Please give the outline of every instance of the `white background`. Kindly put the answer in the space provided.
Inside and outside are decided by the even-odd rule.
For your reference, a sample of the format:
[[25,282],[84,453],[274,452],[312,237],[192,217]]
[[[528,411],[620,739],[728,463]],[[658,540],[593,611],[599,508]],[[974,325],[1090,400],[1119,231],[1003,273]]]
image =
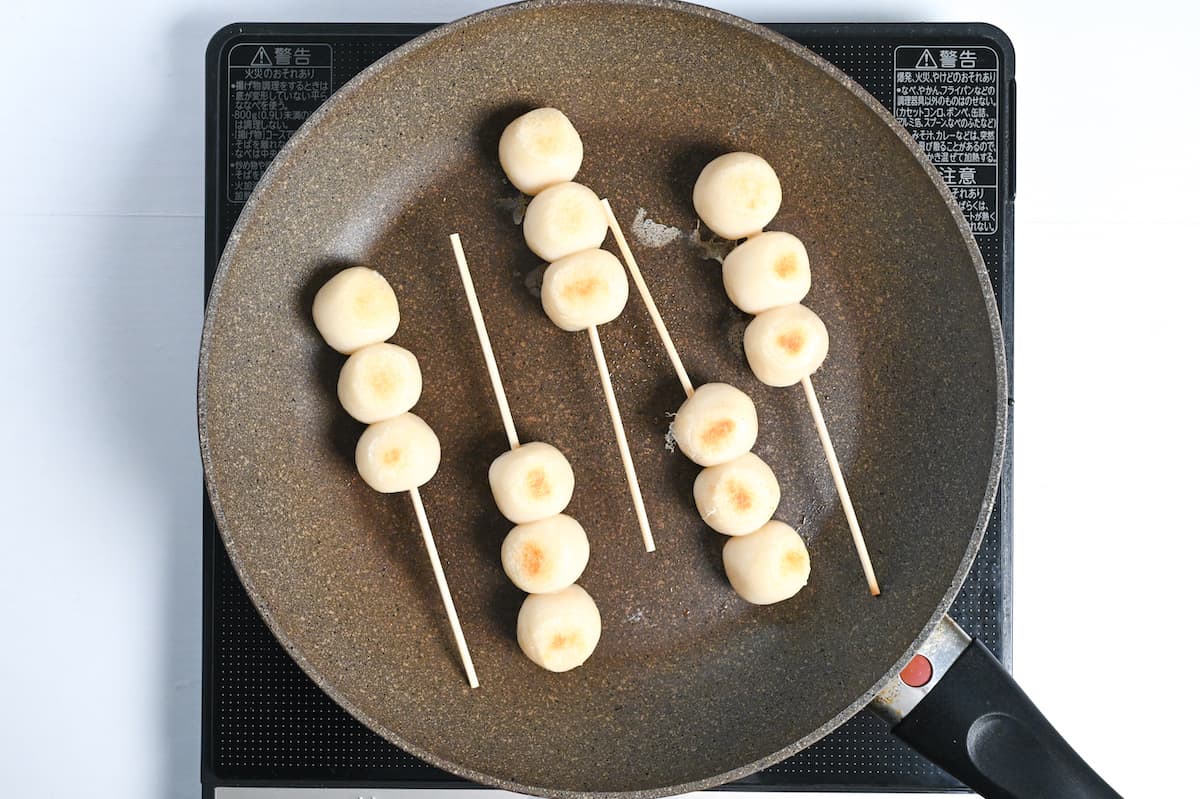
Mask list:
[[[404,4],[368,0],[21,2],[0,5],[3,90],[0,100],[0,353],[5,384],[0,400],[0,530],[0,795],[150,799],[197,796],[200,722],[200,474],[194,419],[194,374],[202,316],[203,50],[211,33],[232,20],[431,21],[450,19],[488,4],[455,0]],[[716,5],[758,20],[988,21],[1004,27],[1016,44],[1020,91],[1016,322],[1016,675],[1069,740],[1128,798],[1190,795],[1195,733],[1190,697],[1195,660],[1181,651],[1197,630],[1194,572],[1198,564],[1196,383],[1200,260],[1196,252],[1198,163],[1193,47],[1198,18],[1193,5],[1023,2],[731,2]]]

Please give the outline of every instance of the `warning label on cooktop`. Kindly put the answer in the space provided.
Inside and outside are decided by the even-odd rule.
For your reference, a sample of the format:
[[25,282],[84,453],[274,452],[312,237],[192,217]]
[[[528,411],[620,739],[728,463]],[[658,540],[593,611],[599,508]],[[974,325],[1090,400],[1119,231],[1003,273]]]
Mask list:
[[332,94],[332,46],[324,43],[239,43],[229,51],[228,66],[227,200],[238,203],[245,202],[276,153],[301,125]]
[[988,235],[997,232],[999,141],[999,68],[997,53],[989,46],[896,46],[894,53],[894,115],[910,132],[936,166],[960,205],[973,233]]

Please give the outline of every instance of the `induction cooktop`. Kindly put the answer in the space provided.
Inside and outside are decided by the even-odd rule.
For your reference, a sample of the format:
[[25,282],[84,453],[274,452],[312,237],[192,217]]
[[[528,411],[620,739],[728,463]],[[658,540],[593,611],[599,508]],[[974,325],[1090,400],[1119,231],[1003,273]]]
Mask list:
[[[269,632],[240,583],[217,532],[206,497],[204,512],[204,604],[202,778],[205,797],[375,797],[383,799],[398,789],[470,788],[469,782],[430,766],[374,734],[329,698],[300,670]],[[1011,392],[1013,355],[1013,201],[1015,194],[1014,50],[1004,32],[984,24],[786,24],[769,25],[838,66],[888,108],[924,148],[961,206],[987,264],[1003,321]],[[428,24],[266,24],[231,24],[213,36],[206,58],[206,293],[223,247],[253,187],[283,144],[334,91],[378,58],[435,26]],[[883,723],[864,711],[835,732],[795,756],[728,787],[743,790],[964,791],[962,785],[891,737]],[[992,517],[974,568],[951,611],[954,618],[1008,664],[1012,661],[1012,482],[1010,452]]]

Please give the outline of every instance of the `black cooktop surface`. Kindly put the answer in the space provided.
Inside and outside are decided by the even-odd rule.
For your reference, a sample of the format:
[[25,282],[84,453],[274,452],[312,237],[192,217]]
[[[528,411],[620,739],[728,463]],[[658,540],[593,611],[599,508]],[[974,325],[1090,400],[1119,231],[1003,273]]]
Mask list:
[[[467,786],[463,780],[431,767],[379,737],[346,713],[309,680],[272,636],[242,588],[204,502],[204,657],[202,777],[207,797],[229,786],[244,786],[236,795],[250,796],[272,787],[421,788]],[[991,26],[972,24],[778,24],[770,26],[808,47],[846,72],[896,115],[928,153],[961,204],[987,264],[1004,323],[1011,388],[1015,83],[1012,46],[1004,34]],[[248,195],[278,150],[320,104],[364,67],[433,26],[421,24],[236,24],[220,30],[210,43],[206,66],[206,287],[210,285],[222,249]],[[883,724],[865,711],[835,732],[793,757],[731,786],[741,789],[963,791],[961,784],[890,737]],[[1011,454],[979,557],[952,610],[957,621],[1007,663],[1011,663]],[[359,796],[331,789],[329,796]]]

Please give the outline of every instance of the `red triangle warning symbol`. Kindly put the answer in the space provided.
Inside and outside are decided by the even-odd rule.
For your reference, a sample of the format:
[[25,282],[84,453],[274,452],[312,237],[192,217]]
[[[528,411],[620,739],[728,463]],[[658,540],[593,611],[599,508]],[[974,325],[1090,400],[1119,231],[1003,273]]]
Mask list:
[[937,69],[938,66],[930,50],[929,49],[925,49],[919,58],[915,66],[918,69]]
[[250,66],[273,66],[272,62],[267,52],[264,47],[260,46],[257,51],[250,64]]

